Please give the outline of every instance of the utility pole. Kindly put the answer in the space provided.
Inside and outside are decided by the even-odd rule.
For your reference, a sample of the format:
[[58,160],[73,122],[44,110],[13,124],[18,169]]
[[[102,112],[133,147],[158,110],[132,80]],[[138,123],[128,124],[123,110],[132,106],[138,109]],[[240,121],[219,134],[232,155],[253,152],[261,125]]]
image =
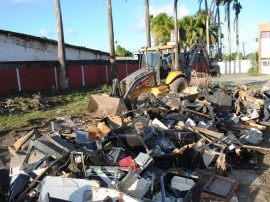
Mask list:
[[146,34],[146,47],[151,47],[151,41],[150,30],[150,26],[149,11],[149,0],[145,0],[145,18]]
[[180,70],[179,67],[179,54],[178,45],[179,47],[178,38],[178,22],[177,7],[178,0],[174,0],[174,18],[175,34],[175,46],[176,44],[175,51],[175,65],[174,69],[175,71],[179,71]]
[[68,84],[66,68],[66,59],[65,48],[64,39],[63,28],[62,17],[61,13],[60,0],[54,0],[55,9],[56,17],[57,30],[58,40],[58,56],[60,67],[60,87],[61,89],[65,89],[68,88]]

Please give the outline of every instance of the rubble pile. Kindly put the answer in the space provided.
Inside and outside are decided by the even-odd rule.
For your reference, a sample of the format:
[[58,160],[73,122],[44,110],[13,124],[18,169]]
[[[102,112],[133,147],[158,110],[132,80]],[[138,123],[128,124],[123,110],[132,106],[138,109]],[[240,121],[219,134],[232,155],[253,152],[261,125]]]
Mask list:
[[32,111],[40,110],[52,107],[66,104],[66,101],[55,97],[47,98],[42,96],[38,94],[34,94],[33,93],[32,98],[28,98],[16,97],[12,99],[7,99],[1,102],[0,103],[0,115],[19,114]]
[[[159,96],[155,99],[150,99],[151,94],[145,94],[144,99],[132,104],[127,108],[120,98],[117,109],[105,111],[111,106],[101,106],[94,102],[103,97],[94,95],[90,99],[88,110],[92,117],[88,119],[59,117],[53,121],[42,131],[30,131],[15,142],[9,149],[13,156],[10,160],[9,169],[9,178],[6,195],[10,201],[145,201],[237,201],[235,194],[238,184],[236,180],[227,177],[232,170],[241,169],[257,169],[259,165],[256,159],[256,151],[269,153],[269,149],[258,146],[263,139],[263,133],[270,124],[269,119],[269,108],[270,89],[265,87],[260,90],[253,91],[243,87],[226,86],[222,89],[217,87],[198,86],[185,89],[182,93]],[[98,107],[99,113],[93,110]]]

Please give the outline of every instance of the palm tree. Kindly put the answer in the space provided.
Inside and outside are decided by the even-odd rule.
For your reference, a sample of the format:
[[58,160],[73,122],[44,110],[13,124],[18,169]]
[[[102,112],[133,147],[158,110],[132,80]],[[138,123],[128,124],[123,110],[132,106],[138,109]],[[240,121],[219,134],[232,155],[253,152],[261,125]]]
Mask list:
[[217,16],[218,34],[218,57],[221,62],[222,59],[222,51],[221,36],[221,29],[220,14],[220,10],[219,8],[221,4],[222,0],[212,0],[215,2],[216,10],[215,21],[216,23],[216,18]]
[[179,70],[179,58],[178,43],[178,21],[177,10],[177,6],[178,0],[174,0],[174,22],[175,38],[175,46],[176,44],[175,53],[175,65],[174,70]]
[[66,59],[65,48],[64,39],[63,28],[62,17],[61,13],[60,0],[54,0],[54,2],[56,17],[57,30],[58,38],[58,55],[60,67],[60,87],[61,89],[65,89],[68,88],[68,83],[66,69]]
[[197,23],[194,17],[192,16],[186,16],[179,20],[179,27],[185,30],[186,32],[186,45],[189,46],[194,42],[198,35],[201,35],[199,34],[204,32],[199,30],[198,31]]
[[[208,8],[208,4],[207,0],[204,0],[205,5],[205,12],[207,13],[206,18],[206,36],[207,50],[209,56],[210,54],[210,49],[209,34],[209,16],[208,11],[209,13]],[[199,4],[199,12],[201,9],[201,5],[203,1],[203,0],[198,0]]]
[[112,15],[112,11],[111,0],[107,0],[107,4],[108,20],[108,30],[109,34],[110,52],[110,59],[112,75],[113,85],[111,95],[114,96],[118,96],[119,94],[119,89],[120,91],[119,85],[117,71],[116,60],[115,53],[114,38],[113,21]]
[[[229,72],[228,72],[230,75],[231,71],[231,37],[230,22],[230,6],[233,0],[223,0],[223,2],[222,2],[225,7],[225,14],[228,21],[227,23],[228,33],[228,52],[229,68]],[[225,68],[225,73],[227,73],[227,71]]]
[[145,18],[146,34],[146,45],[147,47],[151,47],[151,42],[150,29],[150,25],[149,10],[149,0],[145,0]]
[[157,17],[151,18],[151,31],[154,39],[155,45],[164,44],[165,44],[170,41],[170,36],[171,30],[175,29],[174,28],[174,22],[172,17],[170,17],[165,13],[161,13],[156,16]]
[[[203,38],[206,42],[206,13],[204,12],[197,12],[196,15],[192,16],[186,16],[179,20],[178,21],[178,28],[181,29],[185,30],[186,34],[186,45],[189,46],[193,43],[198,36]],[[170,39],[170,33],[174,28],[174,23],[172,18],[170,17],[165,13],[160,13],[160,14],[156,16],[157,17],[151,19],[151,31],[153,35],[154,39],[156,45],[162,44],[166,44]],[[214,44],[217,43],[218,37],[217,38],[217,33],[218,27],[214,24],[210,24],[209,27],[209,38],[210,44]],[[181,46],[183,45],[181,41]]]
[[[203,11],[199,12],[197,12],[195,16],[196,25],[198,34],[198,36],[202,37],[205,41],[207,41],[206,36],[206,18],[207,18],[206,16],[207,14]],[[209,45],[211,44],[215,44],[217,41],[217,26],[213,23],[209,23]]]
[[[240,12],[242,8],[241,4],[239,4],[241,3],[237,1],[239,0],[234,0],[233,7],[233,8],[235,11],[235,20],[236,36],[236,44],[237,60],[237,64],[239,69],[239,73],[241,73],[241,68],[239,64],[239,19],[238,17]],[[234,71],[235,73],[235,70]]]

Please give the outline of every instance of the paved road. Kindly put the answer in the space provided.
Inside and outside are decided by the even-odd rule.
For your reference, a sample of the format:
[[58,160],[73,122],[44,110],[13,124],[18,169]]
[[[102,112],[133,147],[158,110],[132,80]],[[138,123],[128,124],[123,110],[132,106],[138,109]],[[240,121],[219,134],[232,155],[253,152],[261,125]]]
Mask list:
[[270,75],[251,76],[250,76],[246,74],[225,74],[218,78],[213,78],[212,83],[216,83],[219,84],[221,83],[226,84],[224,83],[235,85],[242,85],[246,84],[255,85],[255,84],[259,85],[266,86],[270,87]]

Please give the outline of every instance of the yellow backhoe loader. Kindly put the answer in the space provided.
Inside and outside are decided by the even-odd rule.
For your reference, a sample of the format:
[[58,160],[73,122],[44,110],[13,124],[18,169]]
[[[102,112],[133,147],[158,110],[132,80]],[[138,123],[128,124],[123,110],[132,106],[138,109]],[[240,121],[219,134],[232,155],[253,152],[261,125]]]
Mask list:
[[[142,102],[150,102],[154,101],[157,97],[166,95],[168,93],[177,93],[186,88],[191,81],[191,77],[192,66],[195,59],[200,51],[205,56],[206,62],[208,69],[212,69],[206,52],[205,51],[205,45],[204,41],[200,38],[198,38],[191,47],[188,56],[188,61],[185,61],[184,68],[184,73],[180,71],[169,71],[164,67],[164,63],[162,59],[164,54],[169,53],[173,53],[175,46],[171,45],[167,45],[147,48],[144,50],[141,58],[140,67],[138,70],[129,75],[120,82],[120,92],[119,98],[123,98],[116,102],[115,98],[111,98],[112,102],[106,98],[106,104],[102,96],[91,96],[89,104],[88,111],[96,114],[99,110],[103,110],[101,114],[106,114],[106,112],[111,111],[118,112],[123,111],[123,102],[128,106],[139,101]],[[122,110],[116,110],[120,107]]]
[[186,76],[180,71],[170,71],[169,73],[167,68],[166,68],[162,59],[164,54],[172,52],[176,46],[168,45],[160,46],[148,48],[145,50],[142,56],[140,65],[140,69],[136,71],[129,75],[120,82],[120,88],[122,93],[122,97],[124,98],[127,103],[136,101],[141,94],[146,93],[152,93],[156,90],[157,91],[162,89],[162,92],[169,91],[173,93],[179,92],[187,87]]

